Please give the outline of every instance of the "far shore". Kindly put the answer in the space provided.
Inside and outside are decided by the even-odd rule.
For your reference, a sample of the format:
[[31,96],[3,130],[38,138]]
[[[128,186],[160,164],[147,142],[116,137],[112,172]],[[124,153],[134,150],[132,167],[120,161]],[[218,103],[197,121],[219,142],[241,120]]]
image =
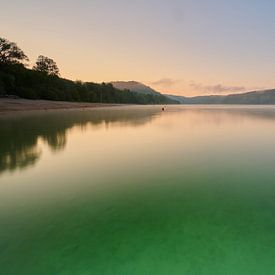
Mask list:
[[123,106],[123,104],[92,103],[88,103],[82,102],[84,103],[74,102],[55,101],[43,100],[34,100],[22,99],[0,98],[0,115],[3,114],[26,111],[35,111],[39,110],[44,111],[48,110],[69,109],[76,109],[91,108],[106,107],[119,106]]

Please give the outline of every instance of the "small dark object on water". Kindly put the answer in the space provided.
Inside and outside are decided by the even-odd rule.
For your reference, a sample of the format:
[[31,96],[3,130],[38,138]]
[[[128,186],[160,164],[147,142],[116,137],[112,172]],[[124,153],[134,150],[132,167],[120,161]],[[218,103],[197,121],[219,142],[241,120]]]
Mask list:
[[163,111],[166,109],[163,107],[162,110]]

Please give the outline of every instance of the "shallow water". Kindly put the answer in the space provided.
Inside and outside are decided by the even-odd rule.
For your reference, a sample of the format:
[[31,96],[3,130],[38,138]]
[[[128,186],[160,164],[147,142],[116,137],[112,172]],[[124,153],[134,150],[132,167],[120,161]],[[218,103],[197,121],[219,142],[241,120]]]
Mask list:
[[119,107],[85,110],[31,112],[0,117],[0,274],[101,274],[271,274],[275,274],[275,106],[169,106],[163,113],[160,106]]

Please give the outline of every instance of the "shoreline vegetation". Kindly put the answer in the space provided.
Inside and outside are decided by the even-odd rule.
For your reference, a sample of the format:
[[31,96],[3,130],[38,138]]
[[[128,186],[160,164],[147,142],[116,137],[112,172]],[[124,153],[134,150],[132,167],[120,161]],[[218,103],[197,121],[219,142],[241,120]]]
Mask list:
[[32,69],[27,68],[29,60],[22,50],[13,42],[11,42],[4,38],[0,38],[0,97],[15,96],[22,98],[36,100],[48,100],[59,101],[76,102],[99,103],[104,104],[108,103],[115,104],[176,104],[180,103],[161,94],[143,94],[128,90],[120,90],[116,88],[110,83],[104,83],[100,84],[91,82],[74,81],[61,78],[57,65],[53,59],[40,55]]
[[[59,68],[53,59],[42,55],[39,55],[35,64],[31,69],[28,66],[29,59],[19,47],[15,43],[0,37],[0,98],[19,98],[33,100],[42,100],[68,102],[60,104],[61,108],[72,108],[70,102],[80,103],[80,108],[86,103],[92,104],[91,107],[99,107],[100,104],[134,104],[143,105],[194,104],[226,104],[259,105],[275,105],[275,89],[247,92],[246,93],[222,95],[210,95],[189,97],[166,94],[162,94],[141,83],[133,81],[124,82],[120,81],[109,83],[105,83],[83,82],[79,80],[74,81],[62,78],[60,76]],[[44,108],[55,108],[56,104],[49,104]],[[39,106],[39,102],[32,107]]]

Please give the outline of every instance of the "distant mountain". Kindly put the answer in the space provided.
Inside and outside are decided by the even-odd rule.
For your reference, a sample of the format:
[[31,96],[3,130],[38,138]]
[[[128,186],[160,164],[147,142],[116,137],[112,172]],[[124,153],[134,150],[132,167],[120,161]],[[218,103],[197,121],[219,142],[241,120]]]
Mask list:
[[133,92],[141,93],[146,94],[160,95],[162,94],[154,90],[150,87],[145,85],[142,83],[134,81],[117,81],[115,82],[111,82],[112,85],[116,88],[120,90],[129,90]]
[[188,98],[183,96],[172,95],[168,94],[164,94],[165,96],[173,100],[175,100],[179,102],[181,104],[185,104],[187,102]]
[[238,94],[233,94],[222,96],[215,95],[205,96],[188,97],[171,95],[164,95],[167,97],[171,99],[176,100],[182,104],[254,104],[258,105],[261,104],[265,105],[270,104],[275,104],[275,89],[271,89],[273,90],[256,91]]
[[176,104],[237,104],[254,104],[258,105],[263,104],[265,105],[270,104],[275,104],[275,89],[259,91],[255,91],[238,94],[220,95],[199,96],[191,97],[180,96],[167,94],[162,94],[156,91],[150,87],[143,84],[139,82],[133,81],[118,81],[116,82],[110,82],[114,87],[120,90],[130,90],[130,91],[148,95],[156,95],[163,96],[169,99]]

